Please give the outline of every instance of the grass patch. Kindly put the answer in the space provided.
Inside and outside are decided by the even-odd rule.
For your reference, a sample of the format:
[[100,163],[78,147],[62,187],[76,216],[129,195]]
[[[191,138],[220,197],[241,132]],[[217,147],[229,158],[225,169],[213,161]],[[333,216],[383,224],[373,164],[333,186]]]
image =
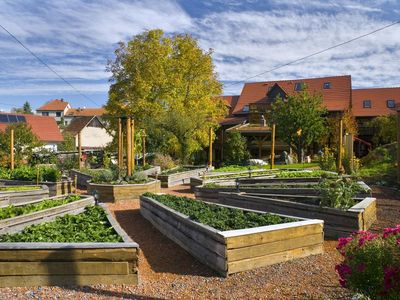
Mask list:
[[158,195],[150,193],[145,193],[144,196],[151,198],[187,216],[192,220],[212,227],[221,231],[242,229],[263,226],[279,224],[297,221],[297,219],[279,216],[267,213],[263,214],[261,213],[247,212],[240,209],[228,208],[216,205],[203,203],[203,202],[185,197],[181,197],[170,195]]
[[22,232],[13,234],[0,235],[0,242],[46,242],[69,243],[96,242],[123,242],[122,238],[118,235],[108,221],[105,211],[100,206],[87,206],[85,212],[77,215],[66,215],[61,217],[57,217],[55,221],[29,226],[25,228]]
[[21,206],[16,206],[10,205],[4,208],[0,208],[0,220],[6,219],[35,212],[51,208],[70,203],[81,199],[81,197],[77,195],[70,195],[66,197],[61,199],[48,199],[34,204],[30,204]]
[[170,175],[182,172],[184,172],[192,170],[191,168],[180,166],[182,167],[178,167],[171,169],[163,171],[162,171],[160,175]]

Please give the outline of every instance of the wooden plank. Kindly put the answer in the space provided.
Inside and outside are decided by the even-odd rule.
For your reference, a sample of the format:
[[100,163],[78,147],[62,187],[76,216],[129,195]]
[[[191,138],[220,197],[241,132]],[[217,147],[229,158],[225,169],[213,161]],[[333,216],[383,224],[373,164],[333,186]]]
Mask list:
[[48,261],[40,262],[20,262],[0,262],[0,276],[36,275],[48,275],[50,276],[57,275],[128,275],[128,262],[46,262]]
[[216,271],[221,275],[225,276],[226,270],[226,260],[222,257],[204,247],[200,244],[185,235],[177,229],[173,227],[166,222],[159,218],[150,211],[143,207],[141,207],[140,212],[142,216],[152,223],[157,229],[167,237],[176,243],[200,261]]
[[227,257],[229,262],[262,256],[274,253],[281,252],[294,249],[323,243],[323,234],[321,233],[314,234],[296,237],[263,244],[256,245],[248,247],[237,248],[228,250]]
[[310,246],[294,249],[286,251],[253,258],[236,261],[228,263],[228,274],[244,271],[273,264],[287,261],[300,258],[306,257],[311,255],[315,255],[323,253],[323,244],[319,244]]
[[195,226],[190,226],[186,223],[181,223],[176,217],[175,219],[173,215],[165,213],[164,211],[155,209],[155,208],[145,202],[141,202],[141,209],[142,207],[152,212],[152,213],[180,231],[187,236],[201,244],[206,248],[222,257],[226,257],[226,248],[225,244],[213,239],[212,235],[207,234],[203,231],[199,231]]
[[[47,261],[67,261],[65,262],[74,261],[109,261],[118,262],[123,261],[136,262],[138,257],[137,248],[113,248],[107,249],[108,248],[100,249],[61,249],[7,249],[9,250],[0,249],[0,262],[19,261],[24,262]],[[123,247],[123,245],[119,246]]]
[[[293,227],[271,230],[263,232],[259,232],[236,236],[226,237],[227,249],[231,249],[256,245],[268,243],[285,239],[289,239],[301,236],[309,235],[314,234],[319,234],[323,232],[323,224],[321,223],[306,225],[295,225],[303,222],[292,222],[294,223],[280,224],[278,225],[287,225],[291,224]],[[271,224],[270,228],[275,228],[273,226],[279,227]]]
[[152,206],[159,211],[164,211],[169,214],[173,215],[176,219],[183,223],[200,231],[207,235],[211,236],[212,238],[221,243],[225,243],[225,240],[218,230],[207,225],[196,222],[192,220],[187,216],[180,213],[152,199],[147,197],[141,196],[140,199],[140,204],[144,202]]
[[116,284],[137,285],[138,283],[138,274],[131,274],[127,275],[61,275],[49,276],[45,275],[33,276],[10,276],[0,277],[0,287],[19,287],[42,286],[75,286],[94,285],[99,284],[112,285]]

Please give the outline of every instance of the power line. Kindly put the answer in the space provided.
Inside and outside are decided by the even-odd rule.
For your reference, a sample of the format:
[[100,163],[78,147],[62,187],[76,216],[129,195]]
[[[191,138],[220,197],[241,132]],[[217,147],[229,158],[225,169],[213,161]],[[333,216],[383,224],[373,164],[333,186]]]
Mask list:
[[68,81],[59,74],[51,67],[26,46],[14,35],[3,26],[0,23],[0,27],[7,33],[18,43],[27,51],[41,63],[45,66],[58,77],[64,82],[68,85],[80,95],[90,101],[96,105],[100,105],[99,104],[76,88]]
[[325,52],[329,51],[333,49],[344,45],[360,39],[378,32],[398,24],[400,23],[400,20],[397,21],[392,23],[374,30],[365,34],[356,37],[346,41],[329,47],[319,51],[313,53],[295,60],[291,61],[287,63],[276,66],[271,69],[265,71],[250,77],[246,78],[243,80],[239,81],[226,85],[223,87],[227,87],[239,84],[245,82],[249,80],[274,71],[278,69],[282,68],[286,66],[291,65],[300,61],[302,61]]

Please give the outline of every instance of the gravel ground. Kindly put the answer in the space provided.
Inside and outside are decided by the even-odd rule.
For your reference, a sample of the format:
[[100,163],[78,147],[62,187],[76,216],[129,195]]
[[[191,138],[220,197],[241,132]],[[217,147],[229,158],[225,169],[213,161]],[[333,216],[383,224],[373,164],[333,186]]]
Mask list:
[[[139,261],[140,281],[139,286],[105,286],[99,285],[87,287],[49,287],[27,288],[0,288],[0,299],[109,299],[113,298],[138,299],[246,299],[348,299],[352,296],[344,289],[339,286],[334,267],[342,258],[335,249],[336,241],[325,241],[324,246],[325,250],[324,254],[261,268],[232,275],[227,278],[220,278],[210,269],[197,261],[181,248],[158,232],[151,224],[142,217],[139,212],[139,202],[135,200],[122,203],[109,205],[118,221],[132,239],[140,244],[141,252]],[[372,227],[372,231],[381,231],[383,227],[394,226],[400,219],[400,196],[393,191],[374,188],[374,196],[378,198],[378,220]],[[163,190],[166,192],[178,195],[192,196],[187,185]]]

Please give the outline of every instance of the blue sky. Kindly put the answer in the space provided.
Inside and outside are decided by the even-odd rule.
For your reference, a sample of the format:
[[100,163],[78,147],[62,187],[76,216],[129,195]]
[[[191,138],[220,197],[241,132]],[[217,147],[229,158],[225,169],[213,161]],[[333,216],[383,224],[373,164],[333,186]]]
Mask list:
[[[125,1],[37,0],[1,0],[0,5],[0,23],[84,94],[91,98],[92,102],[78,94],[32,57],[19,45],[0,29],[0,109],[6,110],[29,101],[34,108],[53,98],[63,98],[71,103],[73,107],[91,107],[104,104],[107,100],[109,74],[105,70],[106,61],[112,58],[117,41],[125,41],[146,29],[160,28],[169,33],[190,33],[199,40],[201,47],[214,50],[214,61],[220,80],[227,84],[224,94],[240,93],[243,84],[229,85],[235,82],[262,72],[276,66],[363,34],[400,19],[400,0],[345,0],[341,1],[293,0],[248,1],[224,0],[193,1],[189,0],[174,1],[162,0]],[[302,62],[271,72],[250,81],[256,81],[351,74],[353,79],[353,87],[375,87],[400,86],[400,24],[376,34]]]

